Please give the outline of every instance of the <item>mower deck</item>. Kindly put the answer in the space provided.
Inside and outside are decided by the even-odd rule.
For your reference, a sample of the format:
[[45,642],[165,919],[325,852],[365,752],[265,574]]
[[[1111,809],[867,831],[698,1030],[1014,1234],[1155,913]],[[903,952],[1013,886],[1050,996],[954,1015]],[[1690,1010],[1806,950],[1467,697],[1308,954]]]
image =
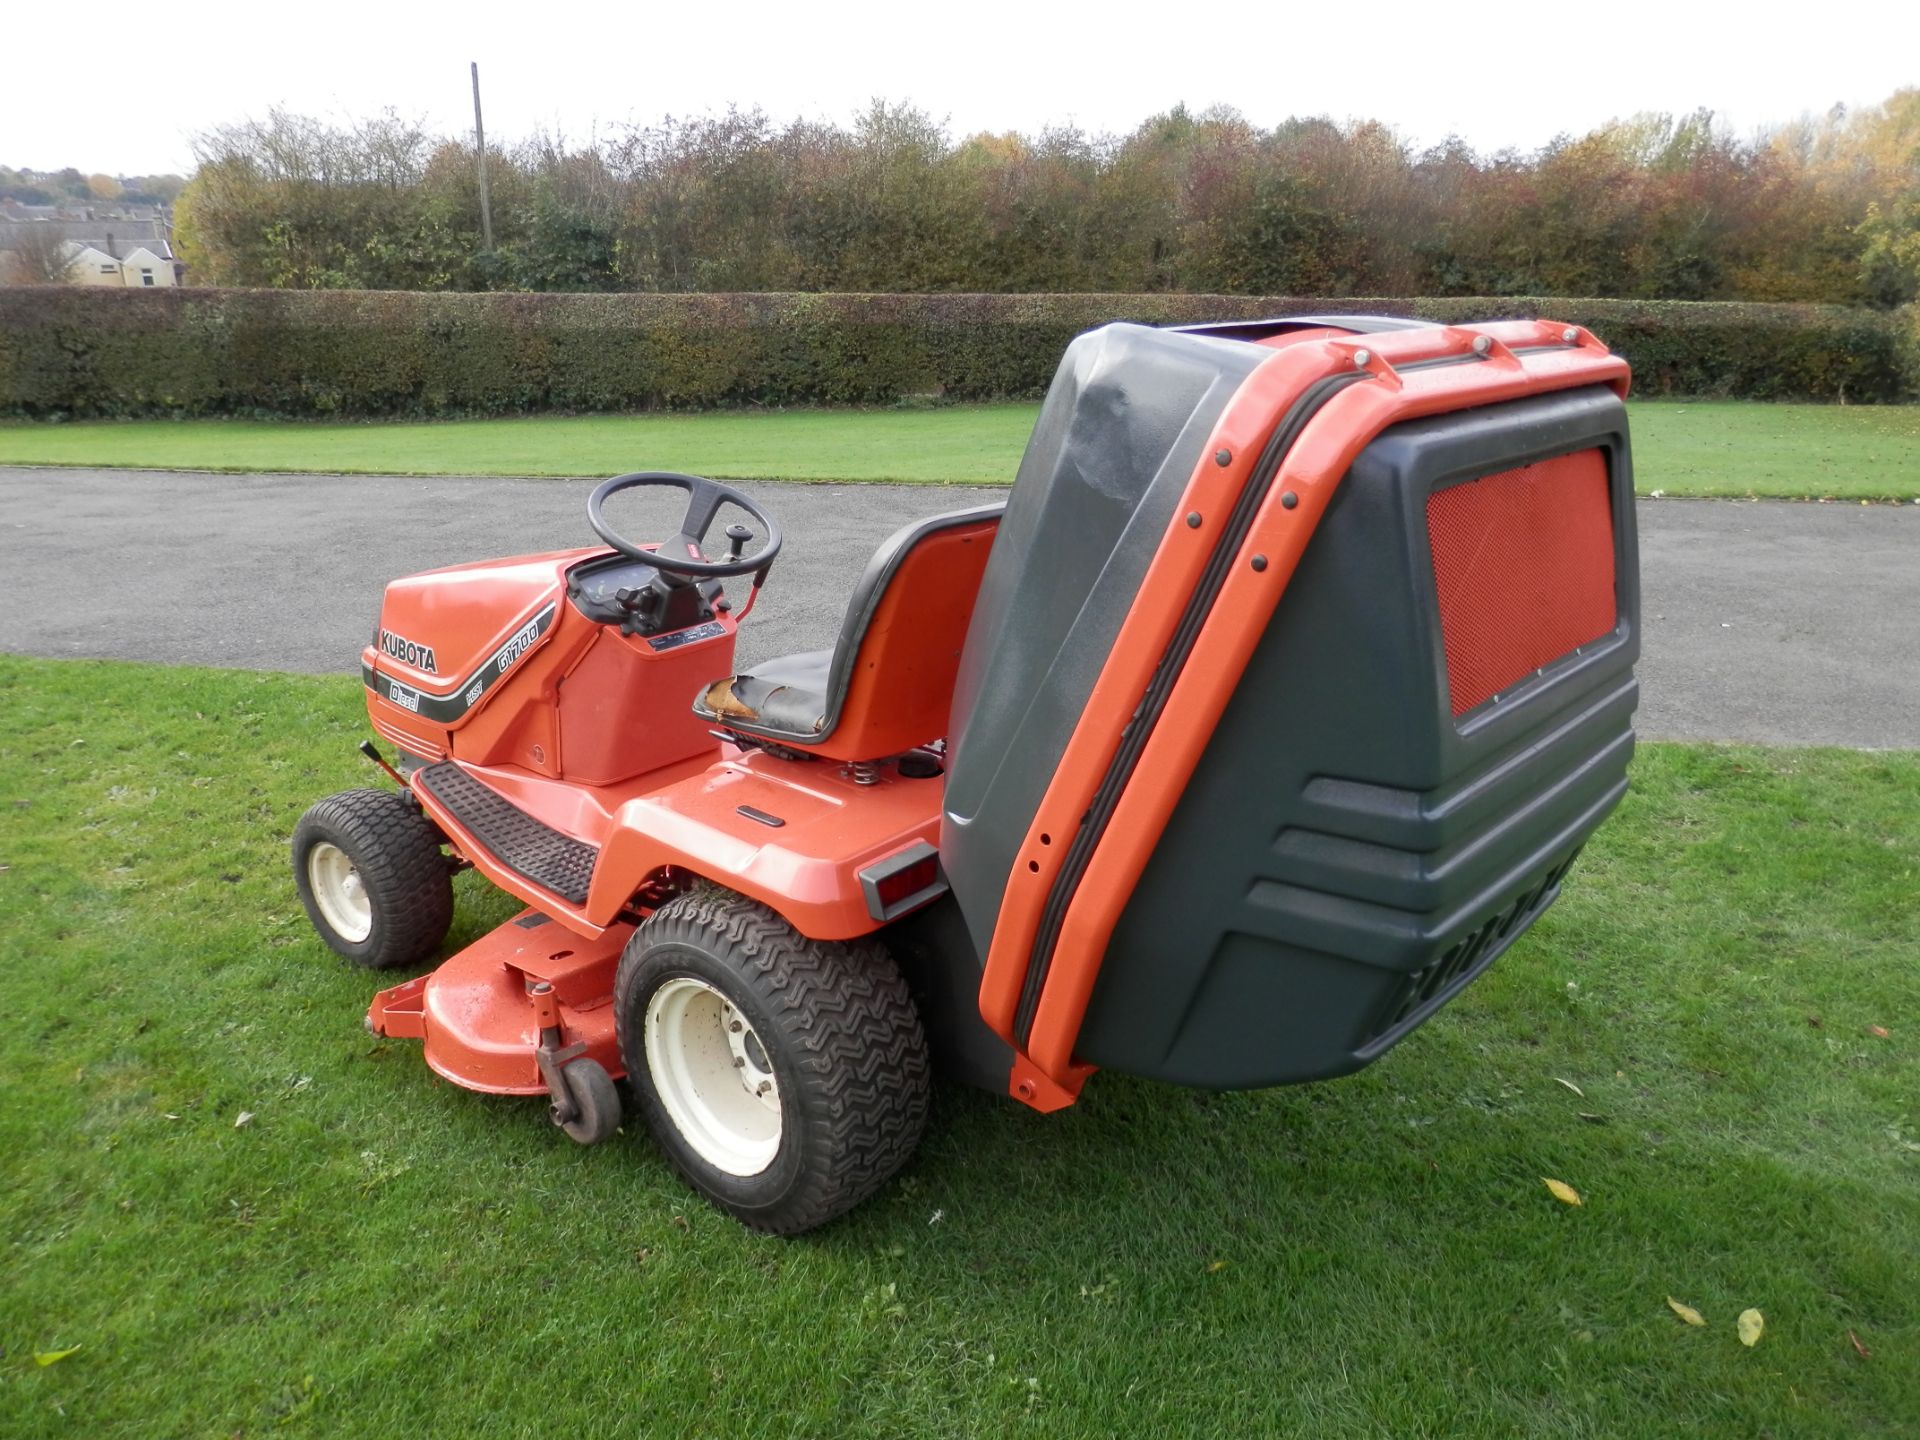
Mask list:
[[577,1046],[616,1079],[625,1074],[615,1034],[612,994],[617,964],[633,925],[616,924],[589,941],[535,911],[528,909],[451,957],[432,972],[376,994],[366,1017],[369,1031],[382,1037],[423,1039],[425,1061],[438,1075],[465,1088],[491,1094],[542,1095],[550,1092],[538,1059],[544,1031],[558,1025],[557,1050]]

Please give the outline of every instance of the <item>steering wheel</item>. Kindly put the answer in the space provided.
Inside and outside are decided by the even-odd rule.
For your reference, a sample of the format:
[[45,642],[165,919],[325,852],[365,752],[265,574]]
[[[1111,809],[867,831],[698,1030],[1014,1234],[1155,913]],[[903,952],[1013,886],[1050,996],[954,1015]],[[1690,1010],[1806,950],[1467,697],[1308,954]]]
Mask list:
[[[590,525],[604,542],[626,555],[683,582],[705,578],[729,577],[764,571],[778,554],[782,543],[781,529],[756,503],[734,488],[702,477],[672,472],[635,472],[607,479],[594,489],[586,506]],[[672,488],[686,491],[690,497],[678,533],[652,550],[642,548],[614,531],[603,515],[603,503],[614,494],[634,488]],[[759,552],[742,556],[736,550],[721,561],[704,559],[699,545],[721,506],[731,502],[765,527],[767,538]],[[729,526],[729,537],[737,546],[747,538],[745,527]]]

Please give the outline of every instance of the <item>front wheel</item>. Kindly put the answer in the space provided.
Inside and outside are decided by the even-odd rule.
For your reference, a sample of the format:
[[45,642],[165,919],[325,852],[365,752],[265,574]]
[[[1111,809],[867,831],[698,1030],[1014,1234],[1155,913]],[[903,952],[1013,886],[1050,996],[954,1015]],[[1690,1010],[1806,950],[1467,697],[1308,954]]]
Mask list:
[[902,976],[878,944],[810,941],[764,906],[719,889],[702,889],[666,904],[633,934],[620,963],[615,992],[616,1020],[623,1060],[649,1128],[674,1164],[695,1188],[752,1229],[791,1235],[829,1222],[870,1196],[908,1161],[925,1126],[930,1065],[922,1029]]
[[383,790],[363,789],[338,793],[311,806],[297,825],[292,838],[292,860],[297,892],[318,934],[333,950],[359,966],[382,968],[415,964],[429,957],[446,937],[453,915],[451,871],[441,847],[445,840],[409,795]]

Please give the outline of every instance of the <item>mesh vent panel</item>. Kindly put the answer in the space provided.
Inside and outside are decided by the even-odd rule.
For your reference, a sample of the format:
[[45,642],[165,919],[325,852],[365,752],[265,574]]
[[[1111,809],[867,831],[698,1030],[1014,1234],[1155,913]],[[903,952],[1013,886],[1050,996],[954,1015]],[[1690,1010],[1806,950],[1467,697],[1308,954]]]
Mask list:
[[1612,631],[1616,623],[1615,552],[1608,472],[1604,453],[1596,447],[1437,490],[1427,498],[1427,521],[1441,617],[1451,706],[1455,717],[1473,709],[1551,661]]

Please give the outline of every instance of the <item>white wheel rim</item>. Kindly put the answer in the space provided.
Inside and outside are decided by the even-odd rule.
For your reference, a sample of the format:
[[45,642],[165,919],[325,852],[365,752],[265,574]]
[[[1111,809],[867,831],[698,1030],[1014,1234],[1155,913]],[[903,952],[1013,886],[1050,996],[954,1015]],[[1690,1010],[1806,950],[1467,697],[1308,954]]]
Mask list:
[[743,1016],[720,991],[700,980],[683,976],[664,981],[648,1001],[645,1032],[647,1065],[653,1088],[674,1126],[701,1157],[725,1173],[744,1177],[760,1173],[773,1161],[782,1140],[782,1114],[778,1086],[767,1052]]
[[361,943],[369,937],[372,926],[372,905],[358,870],[346,852],[330,842],[320,841],[310,849],[307,860],[309,887],[325,921],[340,938],[349,943]]

